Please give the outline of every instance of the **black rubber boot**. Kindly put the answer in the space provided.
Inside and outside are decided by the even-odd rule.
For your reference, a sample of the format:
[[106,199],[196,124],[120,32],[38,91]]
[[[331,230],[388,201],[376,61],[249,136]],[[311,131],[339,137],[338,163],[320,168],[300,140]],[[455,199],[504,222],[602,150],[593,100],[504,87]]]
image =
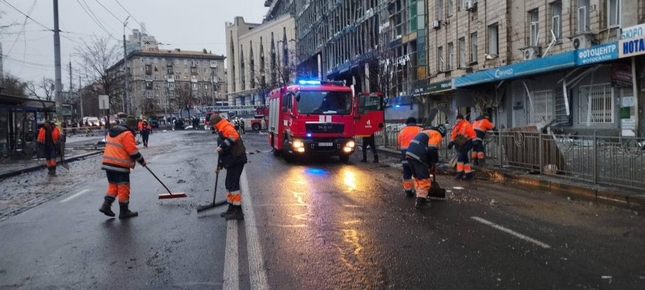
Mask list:
[[105,214],[106,216],[113,217],[115,216],[115,214],[111,209],[111,204],[114,202],[115,198],[111,196],[105,196],[104,198],[104,202],[99,211]]
[[474,158],[473,160],[473,164],[476,166],[480,165],[479,164],[479,159],[478,158]]
[[53,173],[52,172],[52,168],[51,167],[47,167],[49,177],[50,175],[51,177]]
[[233,206],[232,204],[228,204],[228,208],[224,213],[223,211],[220,215],[221,217],[225,217],[228,213],[229,214],[233,212]]
[[365,151],[363,153],[363,159],[359,162],[367,162],[367,155]]
[[464,178],[464,174],[463,172],[459,172],[455,177],[456,180],[460,180]]
[[232,212],[226,215],[225,214],[225,219],[228,220],[243,220],[244,218],[244,214],[243,214],[241,206],[235,206],[234,204]]
[[52,167],[52,174],[50,175],[55,176],[56,176],[56,166],[52,166],[51,169]]
[[419,197],[417,197],[416,199],[415,206],[413,206],[417,209],[422,209],[429,208],[430,205],[427,198]]
[[411,190],[406,190],[405,192],[405,196],[408,198],[414,197],[414,192]]
[[379,160],[378,155],[375,154],[374,157],[374,161],[373,162],[375,163],[379,163]]
[[121,203],[122,202],[119,203],[120,207],[119,219],[125,219],[138,216],[138,212],[134,212],[129,210],[129,204],[127,203]]

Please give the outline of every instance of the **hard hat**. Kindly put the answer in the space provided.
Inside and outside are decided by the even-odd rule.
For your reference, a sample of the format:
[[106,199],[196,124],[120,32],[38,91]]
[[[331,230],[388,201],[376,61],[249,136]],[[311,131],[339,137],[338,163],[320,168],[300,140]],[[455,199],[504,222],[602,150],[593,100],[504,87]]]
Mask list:
[[437,126],[435,130],[439,132],[442,137],[445,137],[447,131],[446,127],[442,124],[438,126]]
[[130,127],[131,128],[136,128],[138,123],[135,117],[131,116],[127,116],[124,121],[126,126]]

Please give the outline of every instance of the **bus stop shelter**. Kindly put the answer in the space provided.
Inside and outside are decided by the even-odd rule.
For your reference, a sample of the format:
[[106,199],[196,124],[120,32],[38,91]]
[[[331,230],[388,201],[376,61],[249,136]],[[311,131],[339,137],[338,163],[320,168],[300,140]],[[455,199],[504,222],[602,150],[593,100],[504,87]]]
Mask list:
[[36,155],[37,145],[36,141],[38,129],[55,111],[55,102],[14,96],[5,94],[0,94],[0,156],[3,158],[12,158],[23,159],[32,158]]

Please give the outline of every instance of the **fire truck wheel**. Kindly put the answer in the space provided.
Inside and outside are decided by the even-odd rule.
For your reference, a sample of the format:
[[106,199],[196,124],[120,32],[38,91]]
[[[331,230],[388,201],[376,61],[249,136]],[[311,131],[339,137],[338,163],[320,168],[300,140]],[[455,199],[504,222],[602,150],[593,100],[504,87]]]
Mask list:
[[255,131],[260,131],[261,127],[260,129],[260,124],[256,123],[255,123],[253,124],[252,125],[252,130]]
[[342,163],[348,163],[349,161],[350,155],[341,154],[340,156],[339,154],[339,158]]
[[289,153],[287,147],[288,149],[290,145],[288,141],[289,140],[284,140],[283,145],[283,150],[282,154],[284,158],[287,163],[292,163],[294,160],[293,154],[291,154]]

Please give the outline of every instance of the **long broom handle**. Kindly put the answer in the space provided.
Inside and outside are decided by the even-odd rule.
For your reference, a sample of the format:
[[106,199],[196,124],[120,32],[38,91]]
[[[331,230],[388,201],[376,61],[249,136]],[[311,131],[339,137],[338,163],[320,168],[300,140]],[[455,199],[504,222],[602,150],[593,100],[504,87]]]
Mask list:
[[155,174],[146,166],[143,167],[145,168],[157,179],[168,192],[171,195],[173,195],[169,189]]
[[[216,173],[216,178],[214,191],[214,195],[212,204],[215,204],[217,189],[218,182],[219,178],[219,170],[217,170]],[[220,164],[219,163],[219,154],[217,154],[217,168],[219,169]]]

